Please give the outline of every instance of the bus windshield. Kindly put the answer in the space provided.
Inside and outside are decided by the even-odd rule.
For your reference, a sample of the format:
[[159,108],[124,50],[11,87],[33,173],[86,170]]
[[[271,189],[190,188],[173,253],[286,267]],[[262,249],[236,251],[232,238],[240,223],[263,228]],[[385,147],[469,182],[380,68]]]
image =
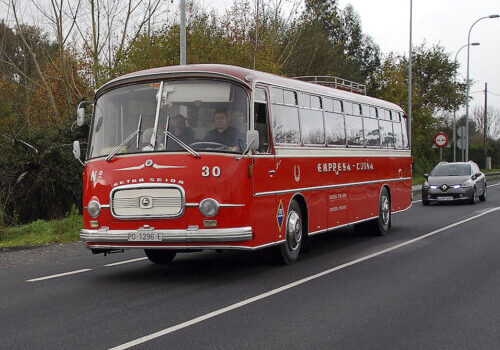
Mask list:
[[107,92],[100,96],[96,102],[88,153],[88,158],[107,156],[113,152],[117,154],[151,152],[169,152],[186,151],[189,147],[197,151],[208,151],[241,153],[245,148],[246,131],[248,127],[249,99],[245,89],[236,84],[213,80],[168,80],[157,82],[150,82],[124,86]]

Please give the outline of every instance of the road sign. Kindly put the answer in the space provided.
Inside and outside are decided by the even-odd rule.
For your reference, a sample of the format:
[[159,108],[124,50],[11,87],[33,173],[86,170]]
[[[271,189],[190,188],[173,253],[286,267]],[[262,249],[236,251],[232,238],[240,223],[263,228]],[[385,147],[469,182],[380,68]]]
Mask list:
[[465,127],[466,126],[461,126],[457,128],[457,135],[460,137],[465,137],[466,132]]
[[434,143],[437,147],[441,148],[445,147],[448,143],[448,138],[447,134],[446,134],[442,132],[438,133],[434,139]]
[[464,138],[459,138],[456,143],[458,148],[461,149],[465,149],[466,145],[466,139]]

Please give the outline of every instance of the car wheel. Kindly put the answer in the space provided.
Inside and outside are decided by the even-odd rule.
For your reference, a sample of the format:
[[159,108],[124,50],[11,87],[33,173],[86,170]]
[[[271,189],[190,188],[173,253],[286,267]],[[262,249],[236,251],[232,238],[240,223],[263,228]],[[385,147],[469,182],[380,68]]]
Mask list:
[[484,191],[482,195],[480,196],[479,197],[480,201],[486,201],[487,197],[487,187],[485,183],[484,190]]
[[390,198],[388,193],[387,188],[384,187],[381,192],[379,203],[379,215],[377,219],[371,222],[372,228],[375,234],[380,236],[388,234],[390,232],[391,222],[391,205]]
[[470,200],[470,204],[476,204],[479,200],[478,196],[477,195],[477,189],[478,188],[474,187],[473,194]]
[[149,249],[145,249],[145,253],[147,257],[152,263],[164,265],[172,262],[176,255],[176,251],[172,250],[165,250]]
[[279,247],[278,257],[281,264],[290,264],[296,261],[300,252],[303,240],[302,236],[304,232],[302,215],[301,212],[300,207],[296,201],[292,199],[289,209],[286,221],[286,231],[285,233],[286,237],[284,242]]
[[430,201],[428,200],[422,200],[422,204],[425,206],[429,206],[430,205]]

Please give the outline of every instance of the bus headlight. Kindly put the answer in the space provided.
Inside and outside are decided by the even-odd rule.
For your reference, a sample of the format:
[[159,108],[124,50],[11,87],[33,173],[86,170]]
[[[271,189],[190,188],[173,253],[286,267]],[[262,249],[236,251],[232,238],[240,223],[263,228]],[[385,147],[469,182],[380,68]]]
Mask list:
[[88,213],[91,217],[96,218],[100,215],[101,211],[101,206],[99,202],[95,200],[91,200],[93,201],[90,201],[87,207],[87,209]]
[[219,210],[219,204],[216,200],[209,198],[202,200],[200,204],[200,211],[203,215],[208,217],[212,217],[218,214]]

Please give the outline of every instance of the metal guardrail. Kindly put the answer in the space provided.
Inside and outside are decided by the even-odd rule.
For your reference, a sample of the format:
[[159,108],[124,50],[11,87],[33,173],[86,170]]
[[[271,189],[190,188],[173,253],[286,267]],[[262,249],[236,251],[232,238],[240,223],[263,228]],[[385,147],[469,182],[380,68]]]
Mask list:
[[356,93],[366,95],[366,85],[358,83],[344,79],[333,76],[299,76],[297,77],[292,77],[295,79],[320,85],[327,86]]

